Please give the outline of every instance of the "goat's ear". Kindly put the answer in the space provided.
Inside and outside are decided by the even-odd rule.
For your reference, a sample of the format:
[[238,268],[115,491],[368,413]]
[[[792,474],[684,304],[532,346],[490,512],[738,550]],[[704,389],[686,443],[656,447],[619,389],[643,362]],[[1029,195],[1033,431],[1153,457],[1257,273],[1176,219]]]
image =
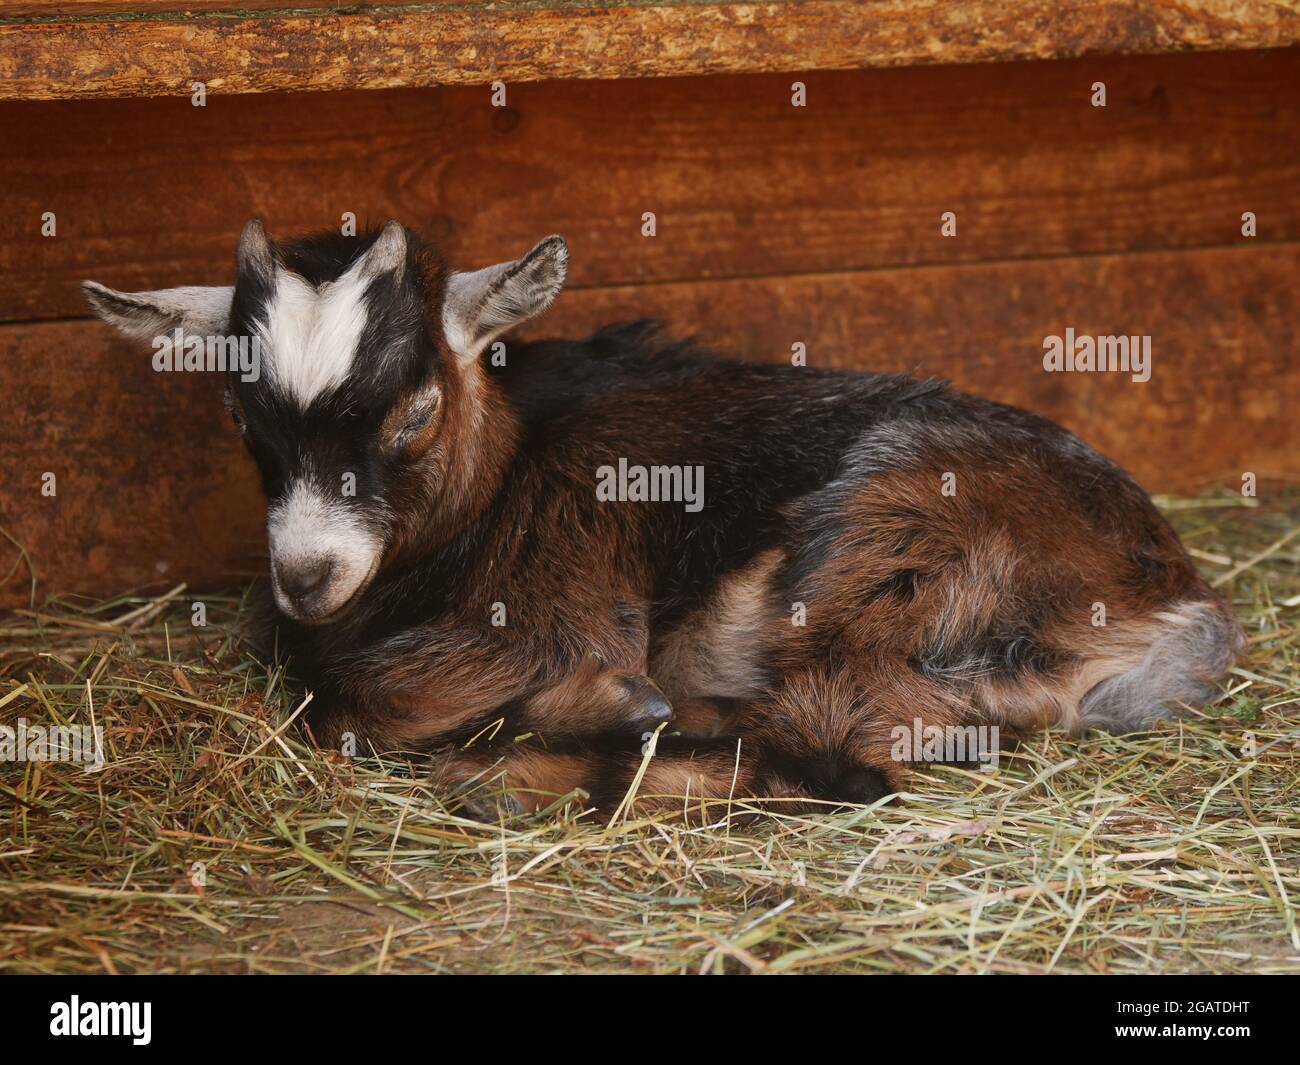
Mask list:
[[204,286],[188,286],[162,290],[127,293],[114,290],[92,281],[86,281],[81,284],[84,295],[97,315],[126,335],[136,338],[153,338],[180,327],[187,333],[201,335],[222,335],[227,331],[234,287]]
[[568,255],[567,245],[561,236],[550,236],[541,241],[522,258],[466,274],[456,273],[449,278],[443,312],[443,327],[449,345],[456,354],[466,360],[473,360],[496,338],[515,326],[544,312],[559,294],[566,276]]
[[272,280],[276,267],[276,256],[270,245],[260,219],[255,218],[248,221],[242,229],[236,252],[239,271],[241,276],[251,276],[268,283]]
[[393,271],[399,281],[404,271],[407,254],[407,243],[406,232],[403,226],[395,220],[390,220],[384,226],[378,238],[358,263],[352,267],[363,277],[375,277],[386,272]]

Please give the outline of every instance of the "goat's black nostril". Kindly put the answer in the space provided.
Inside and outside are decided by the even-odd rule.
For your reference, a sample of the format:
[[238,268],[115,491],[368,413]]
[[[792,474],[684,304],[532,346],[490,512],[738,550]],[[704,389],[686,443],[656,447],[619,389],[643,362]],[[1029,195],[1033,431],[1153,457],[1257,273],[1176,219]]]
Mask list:
[[284,593],[292,599],[300,600],[324,585],[333,568],[333,562],[327,558],[289,565],[277,566],[277,574],[280,586]]

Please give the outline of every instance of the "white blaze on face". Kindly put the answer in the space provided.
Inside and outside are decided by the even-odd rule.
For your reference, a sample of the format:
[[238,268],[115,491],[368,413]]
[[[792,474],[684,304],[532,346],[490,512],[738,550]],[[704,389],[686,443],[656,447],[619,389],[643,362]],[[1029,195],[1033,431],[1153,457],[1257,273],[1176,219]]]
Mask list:
[[297,275],[281,269],[277,270],[274,290],[257,330],[268,362],[269,378],[273,387],[305,408],[312,400],[341,384],[350,370],[368,316],[364,295],[371,279],[363,274],[364,260],[359,260],[338,280],[316,288]]
[[[272,582],[277,605],[289,616],[306,621],[323,620],[340,608],[372,577],[378,565],[382,549],[382,540],[340,502],[330,500],[308,483],[298,480],[285,495],[271,506],[268,519]],[[329,564],[328,576],[303,604],[294,602],[281,585],[281,575],[324,565]]]

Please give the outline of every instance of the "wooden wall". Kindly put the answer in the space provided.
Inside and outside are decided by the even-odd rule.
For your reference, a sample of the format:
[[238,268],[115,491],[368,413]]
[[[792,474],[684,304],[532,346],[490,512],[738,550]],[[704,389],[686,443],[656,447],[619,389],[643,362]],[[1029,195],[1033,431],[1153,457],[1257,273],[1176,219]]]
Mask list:
[[[513,257],[543,234],[563,232],[572,248],[571,286],[538,332],[582,331],[611,320],[655,314],[735,355],[780,361],[801,341],[812,364],[941,374],[972,390],[1051,414],[1130,467],[1152,490],[1187,489],[1212,478],[1300,476],[1296,326],[1300,319],[1300,48],[1268,51],[903,69],[510,85],[507,109],[492,108],[486,86],[210,98],[202,109],[185,98],[0,102],[5,210],[0,213],[0,528],[24,546],[47,592],[108,593],[187,580],[199,588],[257,570],[261,515],[253,473],[223,419],[218,380],[152,373],[148,354],[89,320],[76,283],[87,276],[122,289],[229,282],[238,227],[257,214],[275,236],[336,225],[345,210],[378,221],[393,215],[438,237],[464,268]],[[1120,375],[1045,374],[1042,339],[1070,327],[1082,334],[1151,334],[1154,376],[1144,384]],[[14,546],[0,538],[0,601],[25,601],[31,579]],[[791,107],[791,81],[807,84],[807,107]],[[940,236],[942,212],[956,212],[957,237]],[[1107,107],[1090,106],[1095,81],[1107,83]],[[1258,236],[1242,236],[1242,212],[1258,216]],[[57,474],[57,496],[41,495],[42,473]],[[57,236],[41,236],[41,214],[56,214]],[[657,236],[640,235],[645,211],[657,214]]]

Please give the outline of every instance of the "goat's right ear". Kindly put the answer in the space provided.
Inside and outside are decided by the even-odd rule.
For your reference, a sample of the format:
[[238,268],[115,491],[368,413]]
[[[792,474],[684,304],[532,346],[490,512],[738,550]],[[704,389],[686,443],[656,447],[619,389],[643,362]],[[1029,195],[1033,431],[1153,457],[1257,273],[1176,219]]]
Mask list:
[[126,335],[136,338],[152,338],[181,327],[186,333],[198,335],[224,335],[228,327],[234,287],[206,286],[187,286],[161,290],[127,293],[114,290],[92,281],[84,281],[81,287],[88,302],[97,315]]
[[448,280],[442,319],[447,342],[459,357],[467,361],[475,359],[490,342],[518,324],[545,311],[559,294],[566,276],[568,256],[567,245],[562,237],[550,236],[540,242],[521,258],[470,273],[453,273]]

